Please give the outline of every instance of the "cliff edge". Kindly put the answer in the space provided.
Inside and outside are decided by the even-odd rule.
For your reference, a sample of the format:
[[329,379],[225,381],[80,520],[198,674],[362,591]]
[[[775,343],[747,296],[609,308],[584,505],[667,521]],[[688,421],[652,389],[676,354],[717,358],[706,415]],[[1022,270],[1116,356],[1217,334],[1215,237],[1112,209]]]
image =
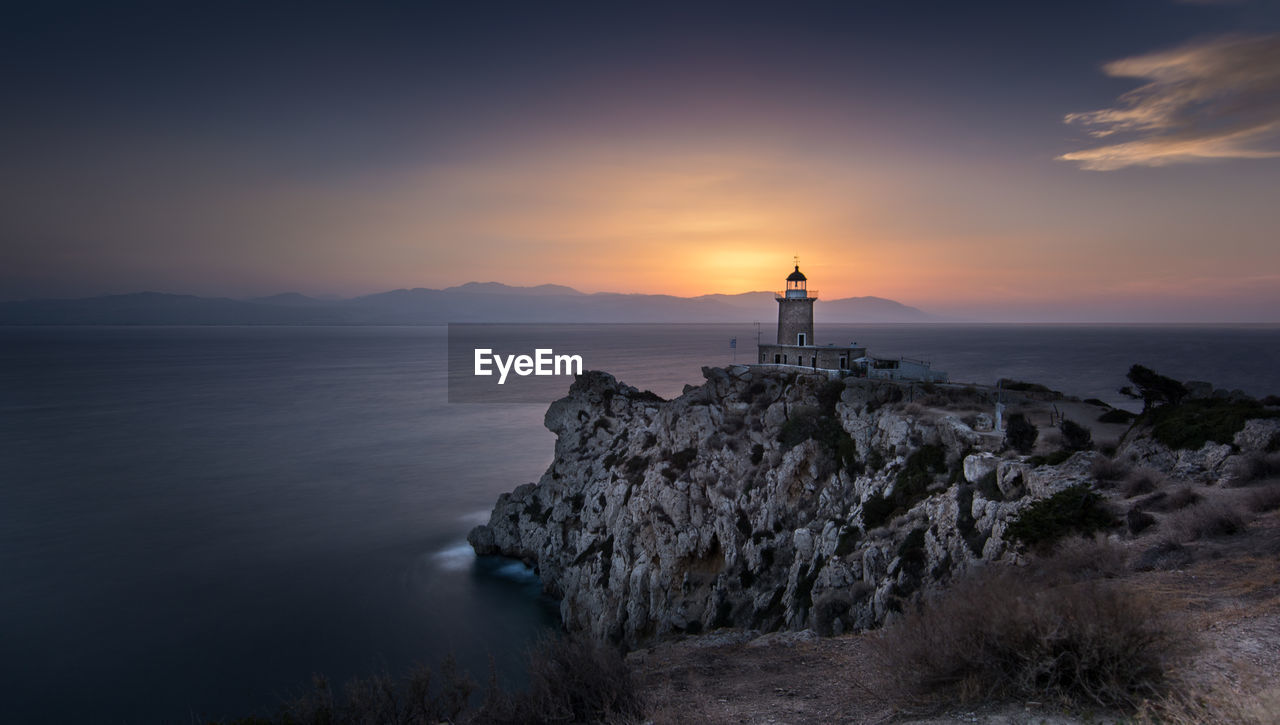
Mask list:
[[993,391],[967,386],[910,384],[739,366],[702,369],[707,382],[668,402],[595,371],[582,375],[546,413],[545,424],[557,437],[554,461],[537,484],[526,484],[499,498],[489,522],[468,535],[477,554],[519,558],[536,568],[547,592],[559,598],[565,628],[632,646],[663,636],[730,627],[767,631],[812,629],[824,635],[871,628],[923,590],[939,584],[978,561],[1018,558],[1004,537],[1007,524],[1028,502],[1090,480],[1095,452],[1079,452],[1060,465],[1035,467],[1017,458],[999,458],[1004,435],[988,430]]

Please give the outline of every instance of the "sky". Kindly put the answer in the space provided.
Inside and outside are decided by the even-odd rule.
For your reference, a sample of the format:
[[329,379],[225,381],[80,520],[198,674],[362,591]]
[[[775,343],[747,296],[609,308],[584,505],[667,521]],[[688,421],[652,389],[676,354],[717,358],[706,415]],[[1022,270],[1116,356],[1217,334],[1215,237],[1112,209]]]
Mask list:
[[288,291],[344,297],[410,287],[440,288],[473,281],[689,296],[781,288],[794,254],[822,298],[876,295],[965,320],[1278,322],[1280,307],[1280,5],[1274,1],[839,2],[67,3],[8,3],[0,17],[0,76],[6,96],[0,127],[0,300],[151,291],[248,298]]

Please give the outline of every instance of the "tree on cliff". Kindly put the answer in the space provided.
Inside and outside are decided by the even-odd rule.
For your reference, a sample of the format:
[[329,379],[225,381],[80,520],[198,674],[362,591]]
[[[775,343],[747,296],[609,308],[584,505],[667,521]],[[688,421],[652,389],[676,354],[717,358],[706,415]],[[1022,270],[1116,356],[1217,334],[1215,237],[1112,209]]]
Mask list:
[[1119,392],[1129,397],[1142,400],[1144,404],[1144,413],[1155,407],[1163,405],[1177,405],[1188,393],[1186,387],[1179,381],[1159,374],[1144,366],[1136,364],[1129,369],[1126,377],[1133,385],[1120,388]]

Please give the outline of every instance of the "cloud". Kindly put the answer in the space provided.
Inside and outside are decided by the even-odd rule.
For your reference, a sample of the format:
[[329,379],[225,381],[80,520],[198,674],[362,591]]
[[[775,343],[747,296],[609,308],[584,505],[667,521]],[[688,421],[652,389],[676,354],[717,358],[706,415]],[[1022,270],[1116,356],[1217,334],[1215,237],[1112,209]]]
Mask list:
[[1063,122],[1081,126],[1089,136],[1116,142],[1058,156],[1059,160],[1077,162],[1083,169],[1104,171],[1133,166],[1159,166],[1200,160],[1280,158],[1280,34],[1246,36],[1232,35],[1196,42],[1172,49],[1114,61],[1102,67],[1109,77],[1144,79],[1147,83],[1121,95],[1114,106],[1096,111],[1066,114]]

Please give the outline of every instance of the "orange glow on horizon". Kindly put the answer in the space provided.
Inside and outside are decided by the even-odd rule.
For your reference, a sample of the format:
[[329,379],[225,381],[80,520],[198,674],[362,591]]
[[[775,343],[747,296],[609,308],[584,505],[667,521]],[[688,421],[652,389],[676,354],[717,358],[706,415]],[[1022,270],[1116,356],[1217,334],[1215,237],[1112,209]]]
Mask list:
[[[178,268],[207,283],[211,276],[247,278],[245,295],[285,291],[352,296],[405,287],[443,288],[474,281],[523,286],[561,284],[583,291],[695,296],[781,289],[794,254],[823,300],[874,295],[930,310],[965,302],[1015,305],[1238,295],[1257,270],[1280,269],[1280,252],[1265,225],[1234,230],[1229,249],[1205,244],[1204,204],[1224,204],[1216,198],[1169,207],[1159,195],[1126,200],[1058,165],[1048,180],[997,167],[977,169],[931,157],[859,155],[855,166],[827,150],[716,147],[643,149],[593,146],[574,144],[493,158],[411,167],[348,186],[300,185],[241,187],[217,195],[227,208],[218,225],[191,227],[183,210],[204,208],[210,193],[144,202],[135,196],[112,200],[100,210],[145,237],[189,241]],[[158,246],[138,274],[167,272],[177,264]],[[182,285],[179,277],[169,290],[234,295],[241,291]],[[1247,295],[1264,296],[1269,283],[1248,286]]]

